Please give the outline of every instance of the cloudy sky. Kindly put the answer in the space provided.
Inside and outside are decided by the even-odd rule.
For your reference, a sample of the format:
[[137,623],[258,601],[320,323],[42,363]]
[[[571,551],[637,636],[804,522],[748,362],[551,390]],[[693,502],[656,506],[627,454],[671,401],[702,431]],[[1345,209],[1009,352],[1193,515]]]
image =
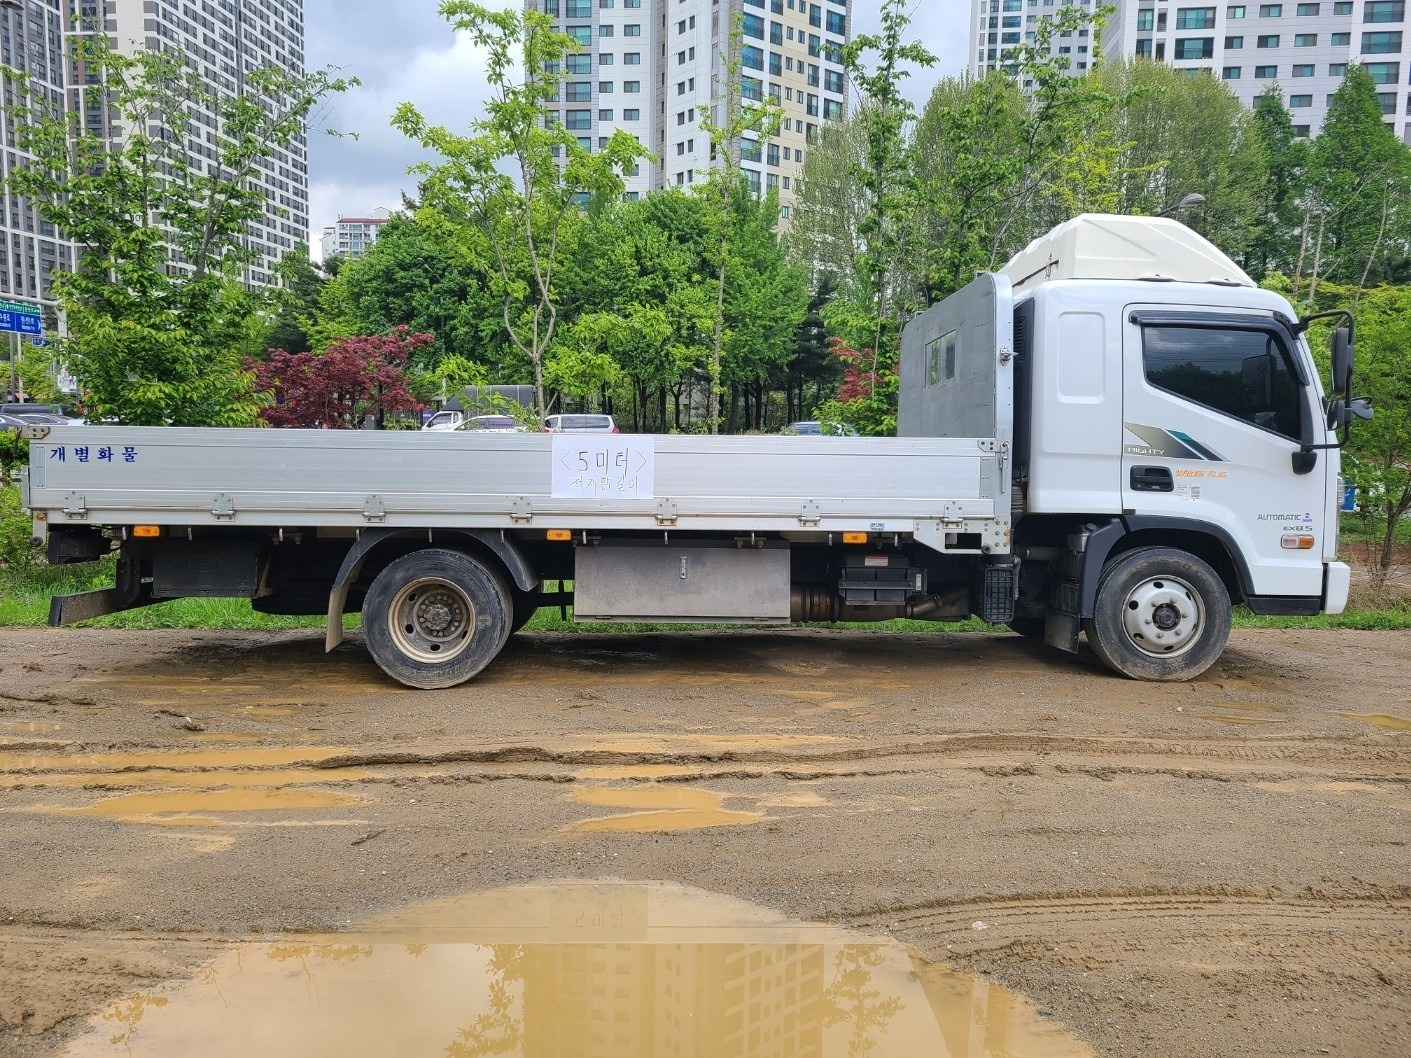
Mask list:
[[[389,117],[400,102],[412,101],[434,122],[461,130],[470,116],[480,113],[487,92],[481,57],[438,16],[436,0],[304,0],[308,67],[334,66],[361,80],[363,86],[335,100],[322,116],[323,125],[352,135],[339,138],[314,133],[310,143],[310,242],[317,257],[321,230],[340,216],[364,215],[376,207],[398,208],[402,190],[414,190],[415,182],[405,172],[420,157],[418,150],[389,126]],[[920,103],[939,77],[962,72],[969,25],[968,0],[915,0],[911,34],[941,58],[936,67],[913,74],[906,86],[907,94]],[[853,0],[855,34],[877,31],[879,0]],[[521,0],[481,0],[491,7],[519,6]]]

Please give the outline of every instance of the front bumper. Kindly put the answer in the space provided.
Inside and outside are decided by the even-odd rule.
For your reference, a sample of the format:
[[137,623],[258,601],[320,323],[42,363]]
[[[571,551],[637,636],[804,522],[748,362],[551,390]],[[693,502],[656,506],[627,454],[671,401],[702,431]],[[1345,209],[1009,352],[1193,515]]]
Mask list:
[[1325,563],[1325,570],[1322,609],[1324,613],[1334,615],[1342,613],[1345,609],[1349,598],[1351,575],[1350,566],[1345,563],[1336,561]]

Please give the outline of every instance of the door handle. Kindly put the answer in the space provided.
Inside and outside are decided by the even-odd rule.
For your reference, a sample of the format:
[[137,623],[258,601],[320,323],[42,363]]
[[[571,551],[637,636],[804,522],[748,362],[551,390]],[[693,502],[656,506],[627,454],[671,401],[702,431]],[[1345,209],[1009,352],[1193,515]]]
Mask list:
[[1162,466],[1132,466],[1130,473],[1130,481],[1132,492],[1174,492],[1174,479],[1170,468]]

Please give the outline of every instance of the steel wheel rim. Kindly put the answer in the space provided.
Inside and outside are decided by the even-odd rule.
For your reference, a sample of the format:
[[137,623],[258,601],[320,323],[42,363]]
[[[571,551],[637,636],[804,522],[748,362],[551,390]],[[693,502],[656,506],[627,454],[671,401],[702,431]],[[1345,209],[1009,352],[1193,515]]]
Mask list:
[[1199,640],[1205,624],[1205,609],[1199,593],[1187,582],[1177,577],[1163,575],[1144,579],[1129,592],[1123,611],[1123,629],[1130,644],[1146,655],[1157,658],[1178,656],[1193,648]]
[[390,607],[389,627],[393,641],[403,654],[420,662],[438,664],[449,662],[468,648],[476,616],[473,602],[464,590],[446,579],[425,577],[407,584],[395,596]]

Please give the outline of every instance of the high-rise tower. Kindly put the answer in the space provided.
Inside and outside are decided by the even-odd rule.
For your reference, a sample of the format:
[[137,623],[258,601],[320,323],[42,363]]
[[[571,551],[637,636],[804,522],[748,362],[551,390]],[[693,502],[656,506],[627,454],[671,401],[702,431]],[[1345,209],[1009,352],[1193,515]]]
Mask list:
[[[763,141],[747,136],[740,145],[741,171],[754,188],[778,190],[783,220],[787,220],[809,143],[821,122],[840,119],[845,112],[847,79],[842,65],[842,47],[850,38],[850,0],[528,0],[525,6],[553,15],[559,28],[579,42],[580,50],[566,58],[567,77],[555,113],[586,149],[598,149],[618,128],[635,136],[659,158],[656,165],[644,165],[626,184],[630,197],[668,186],[691,186],[705,179],[712,166],[711,143],[700,122],[715,107],[715,123],[724,124],[727,91],[744,101],[774,100],[784,112],[779,134]],[[732,24],[739,18],[742,30],[738,83],[728,76],[725,62]]]
[[[233,95],[246,91],[245,77],[253,70],[270,65],[296,77],[305,73],[303,0],[77,0],[76,7],[83,13],[102,18],[109,37],[121,52],[129,53],[141,47],[178,49],[204,80],[219,93]],[[289,146],[260,161],[254,178],[269,204],[264,217],[249,226],[246,246],[254,255],[244,277],[248,285],[259,286],[271,282],[273,266],[286,253],[308,239],[308,159],[306,138],[300,135]],[[187,147],[194,163],[209,161],[213,153],[208,143],[191,142]],[[202,115],[195,115],[195,127],[202,127]]]
[[[0,297],[41,306],[52,306],[52,272],[71,269],[73,262],[73,244],[40,216],[32,204],[13,194],[4,194],[4,209],[0,217]],[[56,103],[63,99],[68,73],[64,47],[69,7],[68,0],[0,0],[0,63],[30,76],[33,91],[46,93]],[[6,175],[29,159],[16,146],[12,117],[5,117],[5,148],[0,154],[0,173]],[[16,88],[6,76],[3,87],[6,104],[14,104]]]

